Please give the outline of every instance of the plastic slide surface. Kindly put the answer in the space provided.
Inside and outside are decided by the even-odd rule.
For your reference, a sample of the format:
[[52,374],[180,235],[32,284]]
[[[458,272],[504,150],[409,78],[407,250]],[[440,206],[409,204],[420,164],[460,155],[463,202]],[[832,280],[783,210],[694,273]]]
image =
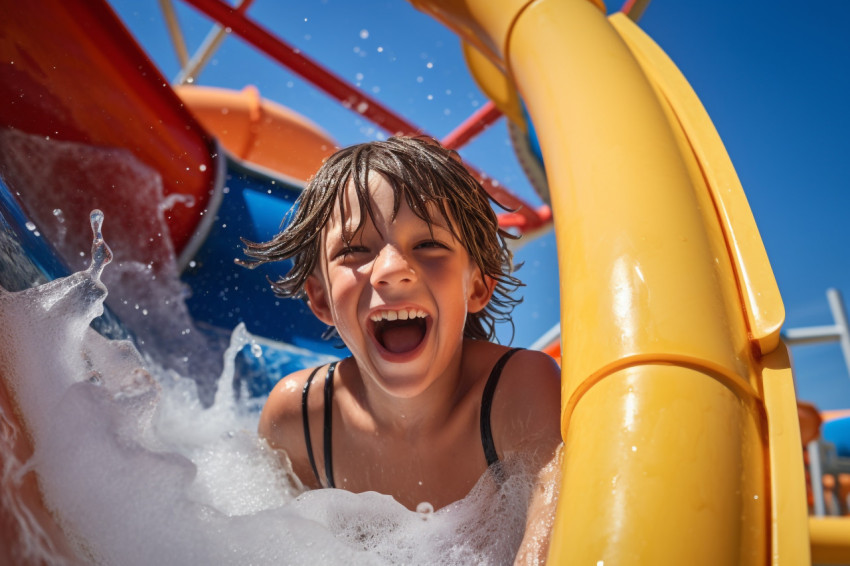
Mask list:
[[[603,5],[586,0],[484,1],[413,0],[413,4],[453,29],[512,83],[527,107],[539,138],[547,173],[558,244],[562,317],[562,431],[566,447],[558,511],[549,558],[555,564],[810,564],[811,557],[800,434],[789,357],[778,336],[785,312],[767,257],[744,193],[717,133],[692,89],[657,45],[623,15],[606,16]],[[480,82],[495,84],[490,68]],[[487,67],[477,56],[471,68]]]

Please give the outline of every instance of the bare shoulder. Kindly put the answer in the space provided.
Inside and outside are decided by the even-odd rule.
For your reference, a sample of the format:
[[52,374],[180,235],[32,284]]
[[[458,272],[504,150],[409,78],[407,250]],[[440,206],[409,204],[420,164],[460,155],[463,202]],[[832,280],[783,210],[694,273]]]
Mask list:
[[560,395],[561,391],[560,370],[555,361],[545,353],[533,350],[520,350],[513,355],[505,365],[494,395],[491,421],[500,455],[506,456],[518,452],[541,452],[541,456],[550,456],[560,442]]
[[293,373],[285,377],[278,382],[270,393],[261,413],[259,424],[259,432],[274,448],[282,436],[289,436],[284,434],[287,425],[296,420],[300,423],[301,405],[301,394],[305,383],[312,369],[305,369]]
[[[292,373],[280,380],[272,390],[261,412],[258,428],[258,435],[267,441],[271,448],[284,451],[291,462],[293,470],[306,485],[313,486],[314,481],[307,454],[304,431],[302,411],[302,393],[305,383],[314,369],[310,368]],[[315,398],[311,387],[310,398]],[[315,403],[311,402],[309,407],[314,408]]]

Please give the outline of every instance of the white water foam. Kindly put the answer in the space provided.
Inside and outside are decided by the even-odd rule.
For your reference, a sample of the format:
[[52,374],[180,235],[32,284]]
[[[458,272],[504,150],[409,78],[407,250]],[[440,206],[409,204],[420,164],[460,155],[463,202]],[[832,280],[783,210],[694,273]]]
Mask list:
[[[70,540],[79,564],[510,564],[521,539],[531,482],[527,474],[511,473],[501,485],[486,474],[467,498],[435,512],[423,506],[420,512],[409,511],[387,495],[327,490],[302,492],[299,481],[280,464],[278,456],[256,436],[258,414],[233,392],[233,358],[252,339],[241,326],[234,330],[214,404],[205,409],[192,378],[153,366],[130,342],[106,340],[88,326],[102,311],[107,290],[98,277],[111,256],[99,233],[100,216],[93,215],[94,240],[91,267],[69,277],[17,293],[0,291],[0,367],[36,449],[29,462],[17,462],[3,453],[3,461],[16,468],[3,475],[16,481],[35,472],[46,503]],[[29,520],[26,507],[12,511],[22,528],[17,553],[26,562],[56,564],[67,562]],[[0,421],[9,422],[0,409]]]
[[33,226],[55,249],[66,265],[73,271],[87,269],[90,259],[87,214],[93,207],[102,210],[109,218],[121,220],[121,230],[114,230],[109,239],[115,260],[102,277],[110,291],[106,304],[122,321],[143,348],[142,353],[162,366],[192,377],[200,384],[202,400],[209,405],[212,395],[210,390],[221,371],[221,356],[208,356],[211,347],[222,351],[226,345],[213,344],[210,338],[202,336],[195,325],[184,300],[189,291],[181,281],[166,218],[172,208],[196,206],[194,198],[183,194],[165,195],[160,174],[127,150],[45,138],[13,129],[0,130],[0,167],[11,190],[19,195],[22,207]]

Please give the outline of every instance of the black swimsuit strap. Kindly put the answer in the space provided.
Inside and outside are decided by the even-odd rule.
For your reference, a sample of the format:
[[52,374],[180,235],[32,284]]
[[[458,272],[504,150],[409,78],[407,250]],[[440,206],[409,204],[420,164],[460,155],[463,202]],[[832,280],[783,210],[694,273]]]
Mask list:
[[[333,478],[331,442],[333,381],[334,372],[338,362],[333,362],[328,367],[324,388],[324,423],[323,446],[325,465],[326,485],[331,488],[335,487]],[[312,371],[303,387],[301,404],[302,410],[302,417],[307,453],[309,462],[319,485],[322,486],[322,480],[315,462],[310,433],[308,406],[308,395],[312,380],[322,366],[319,366]]]
[[[503,369],[507,362],[519,349],[512,349],[503,354],[492,369],[482,395],[480,419],[480,428],[482,443],[488,467],[499,461],[492,434],[490,416],[494,394]],[[338,362],[334,362],[328,366],[324,387],[324,431],[323,446],[327,487],[334,488],[332,458],[332,411],[333,381],[335,369]],[[309,376],[302,391],[302,413],[308,458],[313,471],[320,486],[322,482],[315,462],[309,429],[309,421],[307,407],[307,401],[309,388],[314,377],[320,368],[316,368]]]
[[324,387],[324,399],[325,403],[324,412],[324,451],[325,471],[327,487],[331,488],[335,487],[333,476],[332,459],[332,405],[334,372],[338,362],[334,362],[329,366]]
[[486,384],[482,395],[482,399],[480,417],[480,430],[482,443],[488,467],[499,461],[492,434],[490,415],[494,393],[504,367],[509,359],[521,349],[517,348],[508,351],[502,355],[493,368]]
[[310,433],[308,406],[308,395],[310,386],[313,379],[321,366],[314,369],[310,374],[302,390],[302,397],[301,402],[303,426],[305,437],[305,441],[309,462],[319,485],[321,485],[321,479],[318,473],[314,458]]

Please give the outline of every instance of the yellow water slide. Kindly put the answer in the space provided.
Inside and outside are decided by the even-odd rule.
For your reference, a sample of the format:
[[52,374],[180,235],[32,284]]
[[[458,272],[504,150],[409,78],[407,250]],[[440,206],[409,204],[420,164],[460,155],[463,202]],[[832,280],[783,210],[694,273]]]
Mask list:
[[562,431],[566,447],[558,511],[550,552],[551,563],[592,565],[665,564],[805,565],[813,561],[850,562],[850,525],[843,520],[817,521],[808,519],[801,442],[789,355],[779,336],[785,309],[751,212],[727,153],[698,98],[665,53],[623,13],[607,17],[603,5],[587,0],[412,0],[413,4],[456,31],[467,45],[468,62],[481,87],[515,121],[520,97],[527,106],[542,147],[555,222],[560,278],[562,347]]

